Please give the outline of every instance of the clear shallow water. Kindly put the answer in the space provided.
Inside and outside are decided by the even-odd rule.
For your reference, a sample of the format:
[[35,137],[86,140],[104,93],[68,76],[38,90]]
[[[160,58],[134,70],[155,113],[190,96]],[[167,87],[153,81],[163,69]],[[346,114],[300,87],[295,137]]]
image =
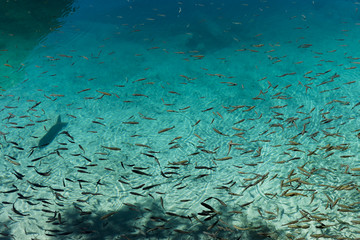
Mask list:
[[[54,30],[27,39],[28,50],[16,48],[16,41],[22,46],[24,36],[20,33],[14,34],[1,55],[5,77],[1,99],[1,154],[3,161],[1,168],[1,232],[4,238],[27,239],[205,239],[219,238],[232,239],[314,239],[318,238],[359,239],[358,218],[358,118],[359,36],[360,19],[356,1],[304,1],[300,2],[270,1],[239,2],[227,1],[202,2],[134,1],[78,1],[66,6],[54,23],[47,22]],[[67,125],[47,147],[37,148],[39,141],[55,123],[59,115]]]

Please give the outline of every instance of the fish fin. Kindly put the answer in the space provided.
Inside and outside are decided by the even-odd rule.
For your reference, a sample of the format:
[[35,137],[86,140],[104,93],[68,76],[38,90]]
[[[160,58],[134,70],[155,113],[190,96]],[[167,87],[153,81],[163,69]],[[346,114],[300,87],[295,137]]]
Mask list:
[[61,124],[61,115],[59,115],[57,119],[56,125],[57,124]]
[[57,119],[56,125],[61,125],[62,127],[62,128],[67,126],[68,123],[66,122],[62,122],[61,119],[61,115],[59,115]]

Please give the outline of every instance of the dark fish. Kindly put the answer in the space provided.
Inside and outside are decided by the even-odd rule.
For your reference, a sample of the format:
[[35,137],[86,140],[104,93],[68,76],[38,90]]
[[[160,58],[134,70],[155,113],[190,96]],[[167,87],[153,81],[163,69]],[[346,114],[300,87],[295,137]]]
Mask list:
[[141,184],[141,185],[136,187],[132,187],[132,189],[137,189],[141,188],[146,184]]
[[200,174],[202,175],[198,175],[195,179],[197,179],[208,176],[210,174]]
[[89,162],[90,162],[92,161],[88,158],[82,155],[80,156],[82,157]]
[[16,209],[15,208],[14,204],[16,203],[13,203],[13,207],[12,208],[13,212],[21,216],[28,216],[31,214],[24,214],[20,212]]
[[201,205],[210,210],[213,212],[216,212],[214,208],[213,208],[209,205],[204,202],[200,203]]
[[63,134],[67,135],[70,139],[74,141],[74,138],[70,135],[68,131],[64,131],[58,134]]
[[69,235],[73,233],[74,232],[69,231],[67,232],[65,232],[57,234],[57,235],[62,236]]
[[211,215],[208,217],[204,219],[204,221],[208,221],[215,217],[216,215],[217,214],[212,214],[214,215]]
[[34,149],[33,147],[30,151],[30,154],[27,156],[29,157],[33,154],[34,150]]
[[29,111],[34,109],[36,107],[42,103],[40,102],[38,102],[35,104],[26,111],[29,112]]
[[16,188],[15,189],[7,190],[9,191],[4,191],[0,192],[1,193],[12,193],[20,190],[14,185],[12,185]]
[[161,170],[161,175],[166,178],[172,178],[167,176],[166,176],[164,172],[162,171]]
[[212,225],[207,228],[207,230],[211,230],[219,221],[221,219],[217,219],[219,220],[215,221]]
[[353,109],[357,106],[359,106],[360,104],[360,102],[356,103],[352,108]]
[[311,44],[301,44],[303,45],[299,45],[298,48],[308,48],[313,45]]
[[68,178],[65,178],[65,180],[72,182],[74,182],[74,181]]
[[14,173],[13,173],[18,179],[22,180],[25,175],[22,174],[18,172],[13,169]]
[[117,180],[120,182],[124,184],[129,184],[129,183],[122,180]]
[[53,189],[50,185],[49,187],[50,189],[56,192],[64,192],[64,189],[54,188]]
[[36,158],[32,160],[30,161],[33,162],[34,162],[39,160],[47,156],[43,156],[41,157]]
[[58,220],[61,225],[62,223],[61,214],[59,212],[58,214]]
[[55,138],[58,134],[67,124],[68,123],[62,122],[61,123],[61,119],[60,114],[57,119],[57,121],[49,130],[40,140],[38,146],[40,148],[42,148],[50,144]]
[[42,176],[50,176],[50,172],[53,170],[50,170],[46,172],[40,172],[35,168],[36,173],[37,173]]
[[186,185],[184,186],[178,187],[177,190],[180,190],[188,186]]
[[138,170],[135,169],[131,171],[137,174],[149,176],[153,176],[152,175]]
[[100,220],[104,220],[108,218],[117,213],[118,212],[114,211],[109,213],[105,215],[103,215],[100,219]]
[[114,147],[101,146],[101,147],[111,150],[116,151],[120,151],[121,149],[122,148]]
[[201,169],[212,170],[217,167],[213,167],[201,166],[195,166],[195,169]]
[[139,193],[134,192],[130,192],[130,194],[137,196],[140,196],[145,197],[145,196]]
[[31,182],[27,180],[28,183],[35,187],[43,188],[47,187],[47,186],[32,182]]
[[161,184],[153,184],[155,185],[151,185],[143,188],[143,190],[148,190],[152,188],[160,185]]

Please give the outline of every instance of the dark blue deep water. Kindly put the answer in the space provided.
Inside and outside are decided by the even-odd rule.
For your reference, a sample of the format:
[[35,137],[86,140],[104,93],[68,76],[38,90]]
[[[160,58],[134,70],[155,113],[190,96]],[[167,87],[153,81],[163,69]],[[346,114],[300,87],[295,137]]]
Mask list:
[[10,0],[0,2],[0,205],[0,239],[287,239],[359,239],[360,113],[360,2],[349,0],[328,1],[242,0],[188,1],[152,0],[98,0],[20,1]]

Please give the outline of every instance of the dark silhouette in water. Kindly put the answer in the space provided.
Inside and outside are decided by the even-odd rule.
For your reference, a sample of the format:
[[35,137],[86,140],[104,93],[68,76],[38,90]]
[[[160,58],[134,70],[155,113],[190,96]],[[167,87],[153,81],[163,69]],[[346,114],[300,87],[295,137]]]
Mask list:
[[49,130],[40,140],[38,146],[40,148],[42,148],[50,144],[55,138],[58,134],[67,124],[68,123],[62,122],[61,121],[61,116],[59,115],[57,119],[57,121]]

